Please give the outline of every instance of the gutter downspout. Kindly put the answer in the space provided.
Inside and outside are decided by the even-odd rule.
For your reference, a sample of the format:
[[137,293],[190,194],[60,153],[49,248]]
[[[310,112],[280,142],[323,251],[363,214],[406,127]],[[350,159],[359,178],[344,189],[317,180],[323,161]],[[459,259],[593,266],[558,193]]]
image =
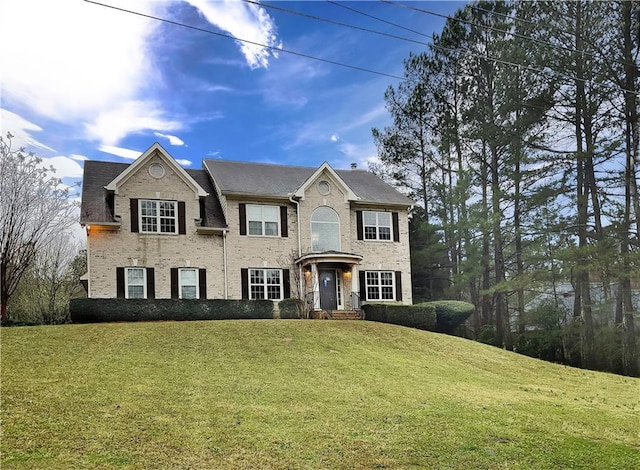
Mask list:
[[[294,199],[294,194],[289,197],[290,202],[296,205],[297,227],[298,253],[298,259],[301,255],[301,241],[300,218],[300,206],[298,200]],[[300,264],[298,267],[299,274],[298,272],[299,286],[298,285],[299,294],[302,298],[304,292],[303,277],[303,272],[302,267]]]
[[224,277],[223,275],[224,281],[224,299],[227,300],[228,298],[228,279],[227,246],[226,240],[227,238],[227,230],[223,230],[223,265]]

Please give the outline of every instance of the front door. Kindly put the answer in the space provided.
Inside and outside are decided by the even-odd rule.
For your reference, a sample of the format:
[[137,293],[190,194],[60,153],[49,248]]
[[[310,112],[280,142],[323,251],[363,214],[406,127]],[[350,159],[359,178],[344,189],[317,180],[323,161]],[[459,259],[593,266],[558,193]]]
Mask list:
[[330,311],[337,309],[337,299],[336,276],[336,270],[320,270],[319,274],[320,294],[320,309]]

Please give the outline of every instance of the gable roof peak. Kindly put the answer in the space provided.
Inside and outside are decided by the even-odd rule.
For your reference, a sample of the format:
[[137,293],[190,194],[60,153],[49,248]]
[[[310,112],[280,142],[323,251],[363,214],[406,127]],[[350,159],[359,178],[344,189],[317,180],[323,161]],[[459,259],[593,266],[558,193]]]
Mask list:
[[293,193],[293,197],[297,197],[303,200],[305,193],[308,188],[323,172],[327,172],[341,185],[344,190],[345,196],[345,201],[356,201],[360,199],[355,193],[338,174],[326,160],[316,170],[310,177],[306,179],[302,185]]
[[199,197],[206,197],[208,194],[187,172],[157,141],[145,151],[121,173],[106,186],[105,189],[116,192],[119,185],[123,183],[132,175],[147,161],[153,157],[157,153],[167,164],[171,166],[176,173],[190,186],[192,187]]

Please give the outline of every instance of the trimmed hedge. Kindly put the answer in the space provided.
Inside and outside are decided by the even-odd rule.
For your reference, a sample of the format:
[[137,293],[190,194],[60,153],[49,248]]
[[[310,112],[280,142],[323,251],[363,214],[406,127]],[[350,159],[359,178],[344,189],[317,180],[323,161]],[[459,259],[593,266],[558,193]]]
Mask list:
[[123,322],[146,321],[167,321],[242,319],[273,319],[273,302],[266,300],[186,300],[164,299],[89,299],[83,298],[70,300],[70,315],[73,323]]
[[278,304],[280,315],[280,319],[299,319],[304,317],[306,309],[306,304],[301,299],[291,298],[281,300]]
[[436,324],[436,315],[435,306],[426,304],[406,305],[402,305],[378,303],[369,303],[362,306],[365,313],[365,319],[367,320],[393,324],[425,330],[434,331]]
[[443,300],[439,301],[426,302],[420,305],[434,305],[436,314],[436,330],[434,331],[451,335],[455,333],[456,328],[461,325],[473,314],[475,307],[473,304],[467,302],[450,300]]

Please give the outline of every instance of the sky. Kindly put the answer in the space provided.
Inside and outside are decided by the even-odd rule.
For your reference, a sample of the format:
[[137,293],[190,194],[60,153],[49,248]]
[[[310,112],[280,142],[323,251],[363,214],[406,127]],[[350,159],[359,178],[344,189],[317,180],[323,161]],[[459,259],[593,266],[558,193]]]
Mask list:
[[[130,163],[157,141],[185,168],[200,169],[204,158],[311,166],[316,167],[326,161],[336,169],[349,168],[352,162],[363,168],[377,157],[371,127],[383,128],[391,123],[383,101],[386,87],[399,84],[400,79],[374,73],[401,76],[407,55],[425,50],[432,34],[441,32],[445,19],[432,13],[451,15],[465,2],[422,1],[394,4],[366,1],[339,2],[311,1],[252,2],[240,0],[95,0],[107,5],[141,13],[147,17],[82,0],[1,0],[0,11],[0,135],[14,134],[13,147],[24,146],[56,169],[56,175],[69,187],[80,188],[84,160],[94,160]],[[307,17],[317,17],[410,39],[401,40]],[[332,64],[327,60],[365,69],[369,72]],[[416,31],[412,32],[390,24],[394,23]],[[309,16],[300,16],[284,10],[292,10]]]

